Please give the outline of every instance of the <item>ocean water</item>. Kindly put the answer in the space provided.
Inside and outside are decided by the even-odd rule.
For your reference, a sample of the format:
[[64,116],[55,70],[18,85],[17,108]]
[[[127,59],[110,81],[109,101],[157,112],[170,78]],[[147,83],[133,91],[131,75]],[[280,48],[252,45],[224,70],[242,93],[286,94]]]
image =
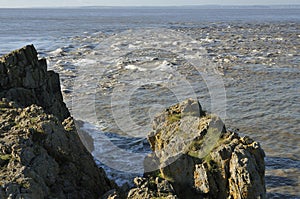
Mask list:
[[111,178],[116,180],[120,185],[131,180],[133,176],[140,175],[143,171],[143,158],[150,150],[146,140],[147,133],[151,130],[151,119],[164,108],[188,97],[198,98],[203,108],[220,115],[228,128],[249,136],[259,141],[266,154],[266,178],[268,198],[300,198],[300,103],[300,55],[299,51],[300,41],[300,8],[269,8],[263,7],[225,8],[184,7],[180,8],[172,8],[94,8],[50,9],[0,9],[0,55],[28,44],[34,44],[42,57],[46,57],[50,69],[57,71],[60,75],[64,98],[74,117],[85,122],[81,128],[90,134],[94,140],[94,149],[93,154],[97,163],[105,168]]
[[0,9],[0,36],[1,46],[0,53],[2,54],[23,45],[30,43],[34,43],[40,51],[44,51],[52,47],[64,44],[64,39],[77,35],[81,35],[85,32],[112,32],[118,30],[125,30],[136,27],[164,27],[169,28],[175,26],[193,26],[196,24],[200,24],[211,22],[228,22],[232,21],[241,22],[258,22],[281,21],[281,22],[294,21],[299,22],[299,9],[259,9],[247,8],[242,10],[236,9],[198,9],[184,8],[180,9],[172,8],[109,8],[71,9]]

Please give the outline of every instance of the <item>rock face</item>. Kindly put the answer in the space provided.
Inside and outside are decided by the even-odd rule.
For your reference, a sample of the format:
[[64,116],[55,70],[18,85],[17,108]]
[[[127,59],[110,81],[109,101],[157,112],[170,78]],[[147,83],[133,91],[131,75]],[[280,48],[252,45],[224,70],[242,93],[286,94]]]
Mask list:
[[134,179],[134,182],[137,187],[130,190],[128,194],[127,199],[136,199],[155,198],[179,199],[178,198],[172,186],[167,180],[159,178],[160,177],[152,178],[142,178],[138,177]]
[[1,58],[0,67],[0,96],[5,98],[0,99],[0,199],[8,198],[12,199],[19,198],[57,198],[61,199],[74,198],[98,198],[109,190],[116,188],[116,185],[107,178],[103,169],[97,167],[91,155],[83,145],[75,128],[73,119],[69,117],[69,113],[65,105],[62,100],[59,83],[58,75],[53,72],[47,72],[45,60],[38,60],[36,56],[36,52],[33,46],[28,46]]
[[11,53],[0,58],[0,98],[6,98],[11,101],[14,101],[24,107],[34,104],[43,107],[46,113],[52,114],[59,118],[60,121],[62,121],[70,116],[68,109],[63,101],[58,74],[52,71],[47,71],[47,64],[45,59],[38,59],[36,50],[33,45],[28,45],[21,49],[11,52]]
[[149,140],[153,153],[145,161],[145,176],[152,177],[159,176],[169,181],[173,186],[175,191],[179,198],[229,198],[233,199],[260,198],[266,198],[264,174],[265,170],[264,159],[264,152],[258,143],[247,137],[240,137],[235,133],[226,130],[224,125],[220,119],[216,116],[207,114],[202,110],[200,105],[197,100],[189,99],[179,104],[172,106],[154,119],[153,126],[153,131],[149,135]]

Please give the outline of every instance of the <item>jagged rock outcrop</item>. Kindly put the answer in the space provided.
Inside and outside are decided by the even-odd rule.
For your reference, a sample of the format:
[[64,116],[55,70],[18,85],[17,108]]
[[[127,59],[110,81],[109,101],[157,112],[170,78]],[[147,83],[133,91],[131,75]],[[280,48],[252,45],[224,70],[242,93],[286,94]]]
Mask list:
[[36,50],[33,45],[29,45],[12,52],[0,58],[0,98],[6,98],[11,101],[14,101],[24,107],[34,104],[43,107],[46,113],[52,114],[59,118],[60,121],[62,121],[70,116],[70,114],[63,100],[60,85],[59,75],[53,71],[47,71],[47,66],[46,59],[38,59]]
[[45,60],[38,60],[36,51],[33,46],[27,46],[21,49],[3,57],[0,62],[0,97],[0,198],[7,198],[11,199],[20,198],[32,199],[33,198],[56,198],[60,199],[77,198],[98,198],[108,191],[117,188],[114,182],[110,181],[107,177],[103,169],[97,167],[92,156],[82,143],[76,130],[73,119],[69,117],[69,113],[62,99],[58,76],[55,72],[47,72],[46,64]]
[[[241,199],[266,198],[265,182],[264,177],[265,168],[264,161],[264,152],[258,143],[247,137],[240,137],[234,132],[227,131],[220,118],[210,114],[205,113],[197,100],[188,99],[188,100],[170,107],[166,111],[155,117],[153,124],[153,131],[149,135],[149,140],[153,153],[149,157],[145,159],[145,177],[152,177],[159,176],[170,182],[179,198],[220,198]],[[139,194],[146,194],[145,188],[139,190]],[[151,191],[151,186],[146,188]]]
[[122,187],[118,190],[111,190],[106,193],[102,198],[103,199],[120,199],[124,198],[131,199],[151,199],[149,198],[158,199],[178,199],[178,198],[173,187],[170,183],[170,182],[166,180],[159,177],[149,177],[145,178],[141,177],[136,177],[133,181],[135,185],[136,186],[132,188],[126,187]]
[[130,190],[127,196],[127,199],[137,199],[154,198],[158,198],[177,199],[178,198],[171,184],[166,180],[158,177],[154,178],[144,178],[138,177],[134,179],[135,186],[137,187]]

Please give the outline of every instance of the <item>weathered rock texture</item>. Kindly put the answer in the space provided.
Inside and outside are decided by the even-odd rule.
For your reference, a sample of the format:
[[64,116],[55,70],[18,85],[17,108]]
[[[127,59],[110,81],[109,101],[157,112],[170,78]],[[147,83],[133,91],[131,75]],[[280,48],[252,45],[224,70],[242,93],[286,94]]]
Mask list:
[[11,101],[14,101],[24,107],[34,104],[43,107],[46,113],[52,114],[59,118],[60,121],[62,121],[70,116],[70,114],[63,100],[60,86],[59,75],[52,71],[47,71],[47,64],[45,59],[38,59],[36,50],[33,45],[29,45],[21,49],[11,52],[11,53],[0,58],[0,99],[4,97]]
[[136,186],[136,188],[131,189],[128,194],[127,199],[136,199],[155,198],[159,198],[176,199],[178,198],[171,184],[166,180],[158,177],[154,178],[142,178],[138,177],[134,179],[134,182]]
[[189,99],[179,104],[172,106],[154,119],[153,126],[153,132],[150,133],[149,140],[153,153],[145,161],[145,176],[159,176],[169,181],[173,186],[179,198],[224,198],[239,199],[266,198],[264,174],[265,169],[264,160],[264,152],[258,143],[247,137],[240,137],[235,133],[226,130],[224,125],[220,119],[216,116],[207,114],[202,110],[200,105],[197,100]]
[[97,167],[91,155],[83,145],[75,128],[73,119],[69,117],[69,113],[62,99],[58,76],[55,72],[47,72],[45,60],[38,60],[36,52],[33,46],[27,46],[0,59],[0,97],[7,97],[0,100],[0,198],[7,198],[11,199],[20,198],[32,199],[47,198],[71,199],[82,198],[98,198],[109,190],[116,188],[116,185],[107,178],[103,169]]

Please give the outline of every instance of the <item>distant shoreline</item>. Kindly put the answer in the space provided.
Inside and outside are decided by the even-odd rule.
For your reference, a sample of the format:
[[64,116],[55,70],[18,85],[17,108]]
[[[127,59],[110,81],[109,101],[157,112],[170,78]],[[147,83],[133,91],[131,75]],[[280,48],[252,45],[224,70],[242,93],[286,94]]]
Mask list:
[[300,4],[283,4],[281,5],[181,5],[177,6],[173,5],[148,6],[70,6],[48,7],[25,7],[27,6],[21,7],[0,7],[0,9],[130,9],[166,9],[164,8],[173,9],[200,9],[198,10],[205,9],[300,9]]

